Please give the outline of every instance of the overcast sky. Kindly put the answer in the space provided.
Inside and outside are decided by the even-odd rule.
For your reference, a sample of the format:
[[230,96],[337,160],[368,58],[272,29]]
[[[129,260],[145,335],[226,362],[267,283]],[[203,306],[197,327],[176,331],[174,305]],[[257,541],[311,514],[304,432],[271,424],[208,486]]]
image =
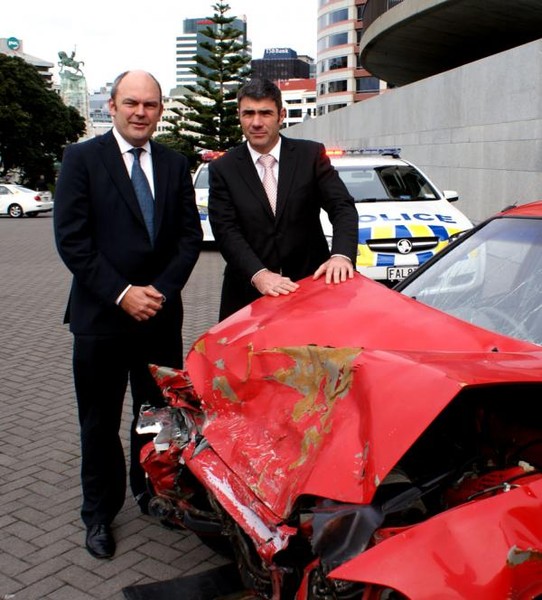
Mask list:
[[[159,80],[166,94],[175,84],[175,39],[182,31],[182,23],[185,18],[212,16],[215,3],[204,0],[144,0],[98,2],[75,0],[5,0],[0,11],[0,38],[15,37],[22,41],[24,52],[55,64],[55,80],[58,72],[58,51],[64,51],[69,55],[75,50],[75,59],[85,63],[82,68],[91,92],[112,81],[116,75],[127,69],[140,68],[151,71]],[[287,47],[316,59],[316,38],[317,0],[277,0],[267,3],[256,0],[230,0],[227,4],[231,7],[230,16],[247,16],[248,37],[252,41],[254,58],[262,58],[265,48]]]

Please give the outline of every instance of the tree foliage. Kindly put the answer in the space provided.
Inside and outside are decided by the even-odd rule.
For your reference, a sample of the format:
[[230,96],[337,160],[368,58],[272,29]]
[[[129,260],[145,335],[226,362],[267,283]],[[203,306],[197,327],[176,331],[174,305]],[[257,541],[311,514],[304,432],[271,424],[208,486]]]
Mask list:
[[247,43],[242,40],[243,32],[232,25],[237,17],[227,15],[231,8],[228,4],[220,2],[213,5],[214,15],[209,19],[209,25],[200,32],[205,36],[199,45],[199,52],[194,57],[195,65],[190,69],[197,79],[197,85],[185,86],[189,93],[182,98],[182,103],[189,110],[172,109],[176,116],[167,120],[174,125],[171,133],[173,137],[183,141],[196,152],[197,148],[209,150],[224,150],[239,144],[243,137],[238,124],[236,94],[239,88],[250,74],[249,64],[251,59]]
[[188,158],[192,171],[198,164],[199,155],[194,152],[194,144],[193,139],[188,140],[180,137],[170,132],[158,134],[153,139],[157,142],[162,144],[186,156]]
[[85,132],[85,121],[75,108],[66,106],[58,94],[53,91],[35,67],[18,57],[11,57],[0,53],[0,177],[12,172],[19,174],[21,182],[33,188],[43,175],[46,182],[53,183],[55,164],[61,160],[63,150],[66,144],[77,141]]

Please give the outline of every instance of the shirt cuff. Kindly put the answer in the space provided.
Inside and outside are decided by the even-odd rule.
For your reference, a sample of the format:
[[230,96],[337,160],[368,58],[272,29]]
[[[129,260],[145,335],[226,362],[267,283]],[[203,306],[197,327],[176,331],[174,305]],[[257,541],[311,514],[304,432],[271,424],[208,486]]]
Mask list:
[[336,257],[341,257],[346,259],[350,262],[352,263],[352,262],[351,258],[345,255],[339,254],[335,254],[331,255],[331,258]]
[[254,286],[254,280],[257,275],[265,271],[269,271],[268,270],[267,268],[262,268],[253,275],[250,281],[252,286]]
[[128,291],[132,286],[132,284],[129,284],[117,298],[116,300],[116,304],[119,306],[123,298]]

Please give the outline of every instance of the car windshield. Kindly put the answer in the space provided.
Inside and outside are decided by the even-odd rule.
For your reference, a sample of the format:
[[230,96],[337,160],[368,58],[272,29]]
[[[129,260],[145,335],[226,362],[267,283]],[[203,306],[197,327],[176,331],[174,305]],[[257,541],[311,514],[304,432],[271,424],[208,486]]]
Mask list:
[[356,202],[399,201],[413,201],[434,200],[440,197],[437,192],[423,176],[413,167],[408,165],[400,166],[366,167],[337,165],[336,169]]
[[492,220],[443,254],[427,270],[417,273],[412,280],[397,289],[403,293],[447,313],[484,328],[527,341],[542,345],[542,219],[510,217],[503,217]]

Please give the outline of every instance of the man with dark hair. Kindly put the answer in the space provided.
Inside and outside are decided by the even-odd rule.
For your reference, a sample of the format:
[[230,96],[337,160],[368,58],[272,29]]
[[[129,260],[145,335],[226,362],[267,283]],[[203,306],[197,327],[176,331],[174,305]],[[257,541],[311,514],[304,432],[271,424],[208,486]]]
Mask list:
[[68,147],[64,154],[55,195],[54,225],[58,252],[73,276],[65,320],[74,336],[73,365],[81,435],[82,460],[81,471],[83,498],[81,517],[87,528],[86,548],[96,558],[110,558],[116,550],[110,524],[123,505],[126,491],[126,465],[119,433],[124,398],[129,380],[133,401],[133,421],[131,429],[129,478],[132,492],[142,511],[147,512],[148,499],[144,472],[139,461],[140,450],[145,440],[135,432],[135,424],[142,403],[163,405],[164,400],[148,369],[149,362],[179,368],[182,364],[182,311],[181,292],[199,256],[202,234],[188,162],[185,157],[150,140],[163,111],[160,87],[153,75],[143,71],[129,71],[118,76],[113,85],[109,105],[114,125],[111,131],[101,136]]
[[[292,293],[299,287],[296,281],[313,273],[315,279],[325,275],[326,283],[339,283],[353,277],[357,250],[358,218],[353,199],[330,162],[323,145],[314,141],[290,139],[279,134],[285,116],[280,89],[273,83],[264,79],[253,79],[240,89],[237,96],[239,118],[246,142],[210,164],[209,217],[215,239],[226,262],[219,316],[221,320],[263,295],[276,296]],[[333,237],[330,250],[320,222],[320,209],[326,210],[333,227]]]

